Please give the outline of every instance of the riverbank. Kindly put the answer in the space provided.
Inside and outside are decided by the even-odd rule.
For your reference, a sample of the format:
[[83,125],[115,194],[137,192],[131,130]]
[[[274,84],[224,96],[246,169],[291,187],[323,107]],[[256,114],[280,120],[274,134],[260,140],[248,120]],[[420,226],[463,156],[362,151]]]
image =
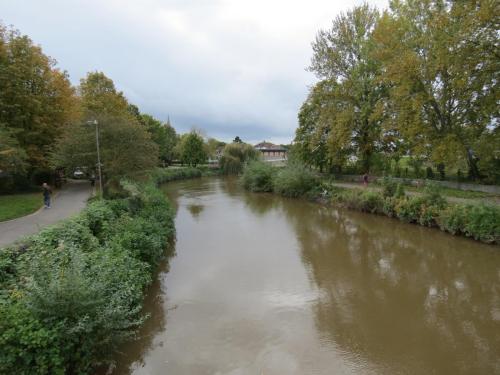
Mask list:
[[[125,344],[115,358],[116,367],[112,374],[242,374],[331,375],[332,370],[347,374],[372,374],[431,373],[464,375],[495,373],[497,358],[496,312],[500,306],[493,285],[497,284],[500,254],[495,247],[421,226],[410,225],[385,217],[316,204],[305,199],[286,199],[277,194],[256,194],[245,191],[236,177],[190,179],[166,184],[162,189],[176,209],[176,254],[156,277],[156,284],[149,288],[145,311],[152,315],[138,334],[139,340]],[[462,332],[464,320],[482,344],[478,345]]]
[[136,331],[147,318],[142,312],[144,298],[160,260],[173,253],[175,239],[174,212],[166,197],[156,186],[167,181],[201,176],[203,171],[185,168],[154,172],[150,183],[141,184],[123,180],[120,198],[91,201],[80,214],[23,240],[22,244],[5,248],[0,253],[0,348],[0,373],[61,374],[75,373],[82,374],[92,373],[97,366],[107,365],[120,344],[135,337]]
[[325,204],[334,204],[347,208],[369,213],[383,215],[401,220],[408,223],[437,228],[454,235],[461,235],[490,244],[500,244],[500,210],[498,206],[483,203],[469,204],[447,202],[440,193],[439,187],[429,184],[421,195],[411,196],[406,193],[402,184],[398,184],[389,179],[385,180],[380,191],[376,191],[360,188],[342,188],[327,180],[319,178],[307,168],[299,165],[291,165],[280,170],[275,169],[262,163],[257,162],[248,164],[242,176],[242,183],[247,190],[258,192],[273,192],[287,197],[298,198],[304,198]]

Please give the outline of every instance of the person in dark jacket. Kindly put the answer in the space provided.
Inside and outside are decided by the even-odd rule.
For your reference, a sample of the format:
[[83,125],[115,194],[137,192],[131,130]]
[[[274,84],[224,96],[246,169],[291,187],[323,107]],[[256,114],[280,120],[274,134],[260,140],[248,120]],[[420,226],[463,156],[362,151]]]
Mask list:
[[43,190],[43,195],[45,208],[50,208],[51,202],[52,189],[50,187],[45,181],[42,186]]

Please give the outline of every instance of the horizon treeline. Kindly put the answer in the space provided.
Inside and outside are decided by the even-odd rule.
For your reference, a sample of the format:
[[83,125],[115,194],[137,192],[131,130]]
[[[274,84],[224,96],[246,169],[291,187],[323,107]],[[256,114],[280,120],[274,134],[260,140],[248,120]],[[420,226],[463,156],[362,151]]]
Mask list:
[[296,131],[294,152],[302,161],[323,171],[339,173],[380,173],[401,177],[432,177],[435,171],[442,177],[460,177],[500,184],[499,76],[500,54],[498,34],[500,24],[497,1],[491,0],[455,1],[447,0],[391,0],[389,9],[382,12],[366,4],[356,7],[333,20],[331,28],[319,31],[312,45],[313,53],[310,69],[320,80],[313,85],[298,115],[299,125]]

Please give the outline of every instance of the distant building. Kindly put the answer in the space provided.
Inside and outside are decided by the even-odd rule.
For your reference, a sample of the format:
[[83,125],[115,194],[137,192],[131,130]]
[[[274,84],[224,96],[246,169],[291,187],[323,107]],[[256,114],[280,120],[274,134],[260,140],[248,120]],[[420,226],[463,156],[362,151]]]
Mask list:
[[264,160],[282,160],[287,158],[287,149],[281,146],[273,144],[269,142],[264,141],[254,146],[256,150],[260,151]]

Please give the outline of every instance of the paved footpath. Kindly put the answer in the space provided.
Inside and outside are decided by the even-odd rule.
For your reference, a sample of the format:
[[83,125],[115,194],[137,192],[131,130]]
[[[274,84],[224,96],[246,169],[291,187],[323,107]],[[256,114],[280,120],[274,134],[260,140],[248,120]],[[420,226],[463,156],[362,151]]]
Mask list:
[[[0,222],[0,248],[10,244],[25,236],[33,234],[45,227],[76,214],[84,208],[87,200],[90,196],[92,191],[89,181],[83,180],[75,180],[67,183],[52,200],[52,207],[48,209],[43,208],[32,214],[5,222]],[[41,192],[39,200],[43,200]]]

